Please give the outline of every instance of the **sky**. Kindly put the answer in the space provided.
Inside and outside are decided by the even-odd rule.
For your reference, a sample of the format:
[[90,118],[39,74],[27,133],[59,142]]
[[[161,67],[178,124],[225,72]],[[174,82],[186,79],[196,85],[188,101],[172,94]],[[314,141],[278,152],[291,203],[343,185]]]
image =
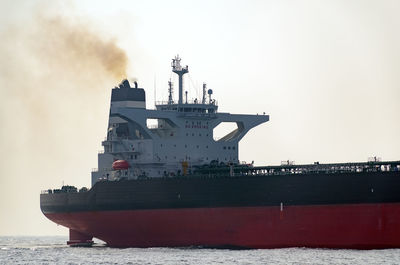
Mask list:
[[146,91],[147,108],[153,108],[155,100],[167,100],[167,82],[172,76],[170,67],[171,59],[178,53],[182,58],[182,63],[189,66],[189,74],[184,83],[190,98],[200,97],[201,86],[204,81],[213,91],[221,112],[255,114],[264,112],[270,115],[270,121],[251,130],[240,143],[239,156],[242,161],[254,161],[256,165],[279,165],[283,159],[297,163],[362,162],[375,155],[385,160],[400,160],[400,27],[400,2],[387,0],[377,1],[364,0],[330,1],[253,0],[241,1],[53,1],[2,0],[0,6],[0,235],[68,235],[68,230],[47,220],[40,211],[39,198],[41,190],[58,188],[63,184],[90,187],[90,171],[97,166],[97,155],[106,134],[111,89],[123,79],[136,80]]

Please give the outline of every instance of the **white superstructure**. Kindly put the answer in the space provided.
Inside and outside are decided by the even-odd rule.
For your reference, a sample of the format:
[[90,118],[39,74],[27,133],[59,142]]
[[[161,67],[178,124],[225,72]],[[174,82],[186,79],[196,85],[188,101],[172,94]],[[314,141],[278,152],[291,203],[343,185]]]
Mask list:
[[[137,82],[133,88],[126,79],[120,85],[112,90],[111,104],[107,137],[103,142],[104,152],[98,155],[98,169],[92,173],[92,185],[98,181],[106,179],[110,180],[122,178],[155,177],[165,177],[189,174],[193,166],[215,163],[238,163],[238,143],[250,129],[269,120],[269,115],[247,115],[224,113],[219,113],[217,103],[211,96],[213,90],[208,90],[206,96],[206,86],[203,85],[203,99],[193,101],[183,100],[183,75],[188,73],[188,66],[182,67],[180,62],[181,60],[178,56],[173,59],[172,69],[179,77],[179,101],[175,102],[172,96],[172,83],[169,81],[169,96],[168,101],[156,104],[156,110],[146,109],[145,102],[145,93],[143,89],[137,87]],[[237,128],[218,140],[213,139],[213,129],[223,122],[236,122]],[[115,160],[123,160],[129,164],[129,168],[112,168]],[[153,121],[153,125],[148,125],[150,120]]]

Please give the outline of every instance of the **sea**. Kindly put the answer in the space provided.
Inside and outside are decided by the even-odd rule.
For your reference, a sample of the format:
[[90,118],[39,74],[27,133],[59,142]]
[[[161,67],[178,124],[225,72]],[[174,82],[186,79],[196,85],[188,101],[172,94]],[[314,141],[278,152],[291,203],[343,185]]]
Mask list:
[[400,264],[400,249],[368,250],[343,250],[296,248],[241,250],[202,248],[129,248],[120,249],[107,247],[102,241],[95,241],[95,246],[87,248],[71,247],[66,246],[67,237],[60,236],[44,237],[0,237],[0,264],[119,264],[191,264],[314,264]]

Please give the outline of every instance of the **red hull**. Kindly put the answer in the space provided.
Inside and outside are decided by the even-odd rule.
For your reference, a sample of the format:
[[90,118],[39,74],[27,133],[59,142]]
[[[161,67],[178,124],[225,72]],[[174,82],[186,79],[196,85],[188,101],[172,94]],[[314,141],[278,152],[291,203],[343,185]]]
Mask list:
[[386,204],[330,205],[298,206],[271,207],[210,208],[190,209],[169,209],[87,212],[45,214],[49,219],[59,224],[87,235],[93,236],[107,242],[110,247],[152,247],[159,246],[170,247],[199,245],[200,246],[231,246],[249,248],[311,247],[328,248],[353,248],[360,249],[391,248],[400,247],[400,204],[396,203]]

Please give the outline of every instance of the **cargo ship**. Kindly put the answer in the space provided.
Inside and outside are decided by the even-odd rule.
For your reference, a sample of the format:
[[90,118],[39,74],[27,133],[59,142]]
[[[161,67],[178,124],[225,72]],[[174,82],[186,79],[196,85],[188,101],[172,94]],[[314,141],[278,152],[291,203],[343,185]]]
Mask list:
[[[266,248],[301,247],[371,249],[400,247],[400,161],[382,161],[375,159],[365,162],[296,165],[290,161],[274,166],[256,166],[239,161],[239,142],[250,129],[269,121],[269,115],[249,115],[218,112],[218,103],[213,97],[213,91],[203,84],[202,98],[189,100],[186,91],[184,98],[183,76],[189,71],[188,66],[181,65],[181,59],[177,56],[172,61],[172,71],[179,76],[179,99],[175,101],[173,95],[174,84],[169,80],[168,85],[169,98],[164,102],[157,102],[154,109],[146,109],[145,92],[135,81],[133,86],[126,80],[112,90],[107,134],[103,142],[104,150],[98,154],[98,168],[91,173],[91,189],[68,186],[44,191],[40,196],[41,211],[50,220],[69,229],[69,246],[91,246],[94,238],[98,238],[111,247],[181,247],[192,246],[238,248]],[[214,128],[225,122],[236,124],[236,128],[219,139],[214,137]]]

